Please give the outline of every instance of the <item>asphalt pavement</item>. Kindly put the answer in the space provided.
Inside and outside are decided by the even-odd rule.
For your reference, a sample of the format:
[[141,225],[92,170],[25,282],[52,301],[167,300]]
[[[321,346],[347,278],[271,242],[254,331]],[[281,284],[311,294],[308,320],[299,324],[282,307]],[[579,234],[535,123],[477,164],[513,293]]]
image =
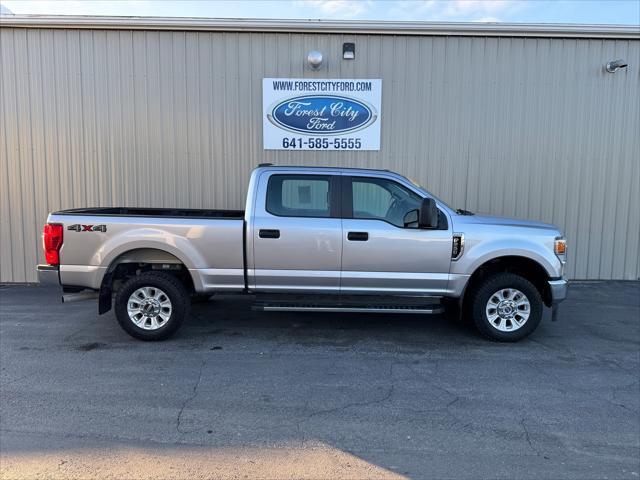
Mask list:
[[488,343],[463,323],[444,316],[341,314],[253,313],[245,299],[229,297],[194,306],[192,317],[172,340],[160,343],[143,343],[130,338],[118,327],[112,312],[99,318],[95,301],[60,305],[56,289],[31,286],[0,286],[0,478],[407,478],[640,479],[640,282],[574,283],[556,323],[548,315],[533,336],[515,344]]

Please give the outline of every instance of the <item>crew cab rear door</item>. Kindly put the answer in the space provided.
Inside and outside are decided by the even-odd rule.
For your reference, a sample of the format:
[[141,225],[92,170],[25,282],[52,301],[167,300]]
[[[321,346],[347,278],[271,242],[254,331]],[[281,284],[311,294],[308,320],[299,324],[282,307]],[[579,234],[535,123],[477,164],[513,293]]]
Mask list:
[[340,215],[340,172],[326,171],[315,171],[307,173],[296,171],[277,170],[263,172],[258,182],[253,217],[249,225],[251,240],[246,247],[253,249],[253,258],[248,263],[247,273],[250,286],[262,292],[303,292],[308,291],[334,293],[339,293],[342,246],[342,228]]

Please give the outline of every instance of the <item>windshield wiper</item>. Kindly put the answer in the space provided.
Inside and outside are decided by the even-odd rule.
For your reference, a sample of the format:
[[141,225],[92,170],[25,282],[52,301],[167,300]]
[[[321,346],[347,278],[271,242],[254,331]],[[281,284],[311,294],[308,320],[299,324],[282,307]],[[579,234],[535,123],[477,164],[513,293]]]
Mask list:
[[470,211],[463,209],[456,209],[456,213],[460,215],[469,216],[474,215],[474,213]]

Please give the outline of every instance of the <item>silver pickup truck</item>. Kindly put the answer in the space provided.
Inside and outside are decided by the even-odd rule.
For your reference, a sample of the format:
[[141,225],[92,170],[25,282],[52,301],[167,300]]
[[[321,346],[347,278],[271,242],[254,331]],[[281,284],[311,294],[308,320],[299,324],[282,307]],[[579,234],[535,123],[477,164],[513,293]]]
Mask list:
[[97,297],[99,315],[115,308],[115,317],[126,332],[141,340],[163,340],[175,333],[189,313],[191,297],[224,293],[251,294],[256,309],[277,311],[440,313],[447,304],[473,323],[489,339],[512,342],[530,334],[540,324],[545,306],[553,308],[554,319],[558,303],[566,297],[567,283],[563,276],[567,244],[557,227],[544,223],[478,215],[460,209],[454,210],[420,186],[397,173],[381,170],[260,165],[251,175],[245,211],[136,208],[88,208],[51,212],[44,228],[43,241],[47,264],[37,266],[40,282],[62,285],[64,301]]

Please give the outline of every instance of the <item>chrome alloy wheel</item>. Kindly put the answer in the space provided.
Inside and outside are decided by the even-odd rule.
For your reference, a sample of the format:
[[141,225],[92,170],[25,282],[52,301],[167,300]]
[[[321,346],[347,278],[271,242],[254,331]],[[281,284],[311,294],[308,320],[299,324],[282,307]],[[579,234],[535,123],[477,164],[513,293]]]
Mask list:
[[130,320],[137,326],[145,330],[156,330],[164,326],[171,316],[172,310],[172,305],[170,300],[166,293],[160,289],[156,287],[149,286],[140,288],[134,291],[129,298],[127,304],[127,310]]
[[526,322],[529,317],[531,310],[531,306],[529,300],[524,293],[516,289],[510,288],[503,288],[491,295],[486,305],[486,315],[489,322],[496,329],[503,332],[511,332],[520,329]]

